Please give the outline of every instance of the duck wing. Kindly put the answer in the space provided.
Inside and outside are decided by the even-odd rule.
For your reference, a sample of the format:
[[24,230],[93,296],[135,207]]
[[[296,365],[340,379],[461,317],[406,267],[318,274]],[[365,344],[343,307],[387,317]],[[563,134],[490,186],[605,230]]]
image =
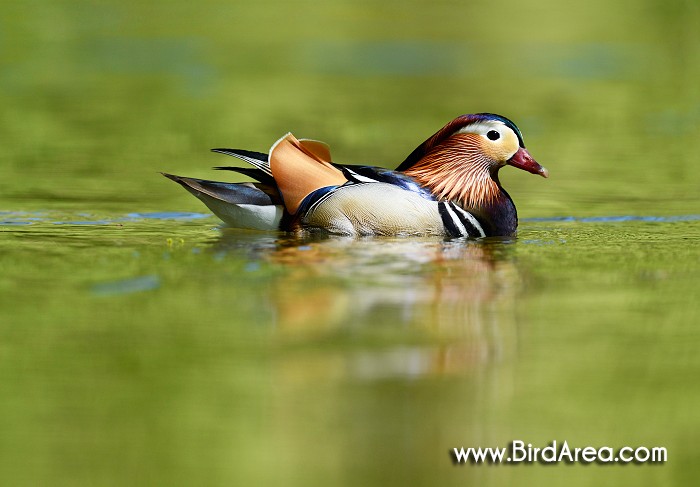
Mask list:
[[436,199],[432,193],[426,188],[422,186],[413,178],[401,172],[381,167],[360,165],[335,165],[341,170],[348,180],[357,183],[366,183],[379,182],[394,185],[408,191],[414,192],[429,200],[435,201]]

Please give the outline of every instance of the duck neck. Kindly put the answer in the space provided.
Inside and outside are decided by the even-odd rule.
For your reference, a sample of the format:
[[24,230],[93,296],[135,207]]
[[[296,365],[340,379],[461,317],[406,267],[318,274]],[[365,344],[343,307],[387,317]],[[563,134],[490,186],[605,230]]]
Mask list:
[[502,187],[498,179],[498,167],[491,176],[498,189],[497,197],[489,204],[476,208],[464,208],[468,211],[472,212],[479,218],[483,220],[482,226],[488,227],[487,236],[515,236],[518,224],[517,211],[515,206],[510,196]]

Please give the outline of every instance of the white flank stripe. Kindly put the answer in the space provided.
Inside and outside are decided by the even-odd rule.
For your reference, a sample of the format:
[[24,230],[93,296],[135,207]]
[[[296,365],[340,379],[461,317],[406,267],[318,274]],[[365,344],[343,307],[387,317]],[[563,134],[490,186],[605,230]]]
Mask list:
[[346,168],[351,175],[358,181],[362,182],[375,183],[380,181],[364,176],[360,175],[354,171],[350,170],[351,169]]
[[473,215],[456,205],[454,205],[454,208],[462,214],[466,219],[470,221],[475,228],[479,231],[480,235],[480,237],[485,237],[485,233],[482,228],[478,221]]
[[458,228],[462,236],[468,237],[469,235],[465,227],[461,221],[454,212],[452,208],[452,205],[448,203],[445,207],[453,222]]

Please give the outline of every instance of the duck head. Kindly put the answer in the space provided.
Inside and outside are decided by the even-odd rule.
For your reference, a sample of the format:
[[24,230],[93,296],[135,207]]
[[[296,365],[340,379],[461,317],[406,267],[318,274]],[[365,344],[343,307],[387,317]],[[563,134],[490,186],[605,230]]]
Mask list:
[[429,189],[439,198],[455,201],[467,209],[481,213],[490,207],[512,203],[498,181],[498,171],[506,164],[548,178],[548,171],[533,159],[525,147],[521,132],[513,122],[503,116],[487,113],[461,115],[449,123],[413,151],[397,169],[414,178]]

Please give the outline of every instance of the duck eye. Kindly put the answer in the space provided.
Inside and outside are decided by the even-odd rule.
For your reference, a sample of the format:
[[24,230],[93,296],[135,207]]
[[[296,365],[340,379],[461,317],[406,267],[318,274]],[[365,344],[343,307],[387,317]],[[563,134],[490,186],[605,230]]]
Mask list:
[[489,139],[493,141],[497,140],[500,138],[500,134],[498,131],[494,130],[490,130],[486,134]]

